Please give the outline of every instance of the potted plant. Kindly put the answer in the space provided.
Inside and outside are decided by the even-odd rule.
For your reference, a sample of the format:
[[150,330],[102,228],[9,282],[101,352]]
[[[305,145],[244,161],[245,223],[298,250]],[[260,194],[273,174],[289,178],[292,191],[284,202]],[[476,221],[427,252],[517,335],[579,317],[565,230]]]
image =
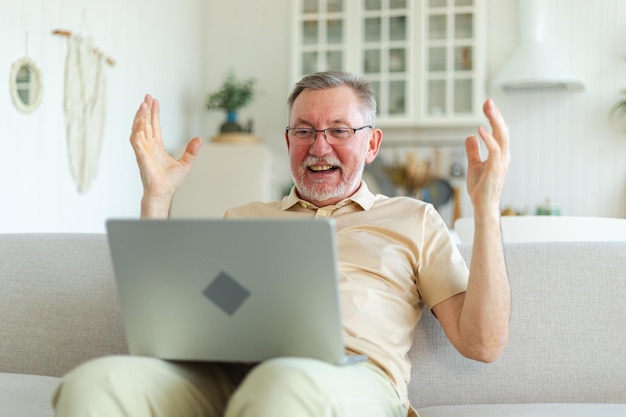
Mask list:
[[237,121],[237,111],[248,104],[252,101],[256,92],[256,80],[252,78],[242,80],[238,80],[232,70],[227,75],[220,89],[210,94],[207,99],[206,108],[209,110],[221,110],[226,112],[226,120],[220,127],[220,133],[238,132],[242,132],[242,127]]

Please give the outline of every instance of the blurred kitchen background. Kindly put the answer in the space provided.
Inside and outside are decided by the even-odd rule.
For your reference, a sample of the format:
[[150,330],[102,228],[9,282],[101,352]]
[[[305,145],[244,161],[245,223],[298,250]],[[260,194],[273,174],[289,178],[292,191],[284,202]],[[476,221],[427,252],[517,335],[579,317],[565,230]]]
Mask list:
[[[515,214],[533,214],[548,207],[565,216],[626,217],[626,115],[618,113],[611,119],[611,110],[626,87],[626,2],[619,0],[497,0],[229,0],[129,1],[57,0],[0,0],[0,79],[7,80],[0,92],[0,232],[102,232],[107,217],[138,217],[142,185],[128,138],[133,117],[146,92],[160,99],[166,148],[176,154],[192,136],[202,136],[206,143],[190,184],[181,194],[177,210],[184,213],[183,205],[195,205],[207,215],[218,215],[222,207],[251,199],[277,199],[290,182],[283,130],[287,123],[286,99],[293,83],[306,72],[338,66],[361,73],[373,82],[379,96],[379,125],[386,134],[380,157],[365,173],[372,188],[385,193],[411,194],[434,202],[450,226],[454,218],[473,214],[465,189],[464,139],[487,121],[480,113],[480,104],[491,96],[502,111],[510,127],[512,161],[501,208]],[[58,28],[87,38],[115,64],[102,66],[106,80],[104,128],[94,178],[87,189],[79,189],[71,173],[64,104],[67,39],[52,32]],[[214,140],[226,115],[204,108],[209,93],[217,90],[231,69],[239,78],[253,77],[259,90],[252,102],[238,113],[242,122],[252,121],[253,141],[232,144]],[[25,56],[36,65],[41,77],[41,102],[29,113],[15,107],[9,87],[14,78],[13,63]],[[518,52],[525,44],[540,43],[550,58],[549,85],[534,79],[533,56],[544,52]],[[507,65],[525,70],[527,74],[501,74]],[[403,182],[408,171],[416,177],[413,185]],[[522,84],[506,84],[517,77]]]

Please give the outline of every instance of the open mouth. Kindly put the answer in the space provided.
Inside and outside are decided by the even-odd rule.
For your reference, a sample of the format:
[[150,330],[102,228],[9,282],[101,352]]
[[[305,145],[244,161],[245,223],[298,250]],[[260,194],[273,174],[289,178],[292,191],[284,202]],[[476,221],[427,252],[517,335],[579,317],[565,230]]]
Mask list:
[[338,167],[337,166],[327,165],[318,165],[314,166],[309,166],[308,169],[313,172],[317,173],[330,172],[338,169]]

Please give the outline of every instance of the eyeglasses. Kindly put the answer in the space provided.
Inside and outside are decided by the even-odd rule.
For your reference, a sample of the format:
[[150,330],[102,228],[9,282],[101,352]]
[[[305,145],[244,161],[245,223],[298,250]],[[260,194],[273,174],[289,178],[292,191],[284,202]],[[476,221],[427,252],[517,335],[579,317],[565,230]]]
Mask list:
[[295,139],[296,144],[311,144],[313,143],[318,132],[322,132],[330,145],[346,145],[351,138],[357,133],[355,132],[368,128],[373,128],[372,124],[357,128],[339,127],[331,127],[324,129],[302,128],[293,128],[287,127],[286,132],[290,138]]

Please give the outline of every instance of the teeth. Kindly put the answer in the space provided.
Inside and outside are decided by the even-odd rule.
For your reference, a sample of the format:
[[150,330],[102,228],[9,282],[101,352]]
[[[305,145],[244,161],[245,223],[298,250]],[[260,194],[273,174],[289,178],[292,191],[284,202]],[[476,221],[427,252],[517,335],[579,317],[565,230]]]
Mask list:
[[314,171],[322,171],[329,170],[333,168],[333,166],[325,165],[327,166],[311,166],[310,169]]

